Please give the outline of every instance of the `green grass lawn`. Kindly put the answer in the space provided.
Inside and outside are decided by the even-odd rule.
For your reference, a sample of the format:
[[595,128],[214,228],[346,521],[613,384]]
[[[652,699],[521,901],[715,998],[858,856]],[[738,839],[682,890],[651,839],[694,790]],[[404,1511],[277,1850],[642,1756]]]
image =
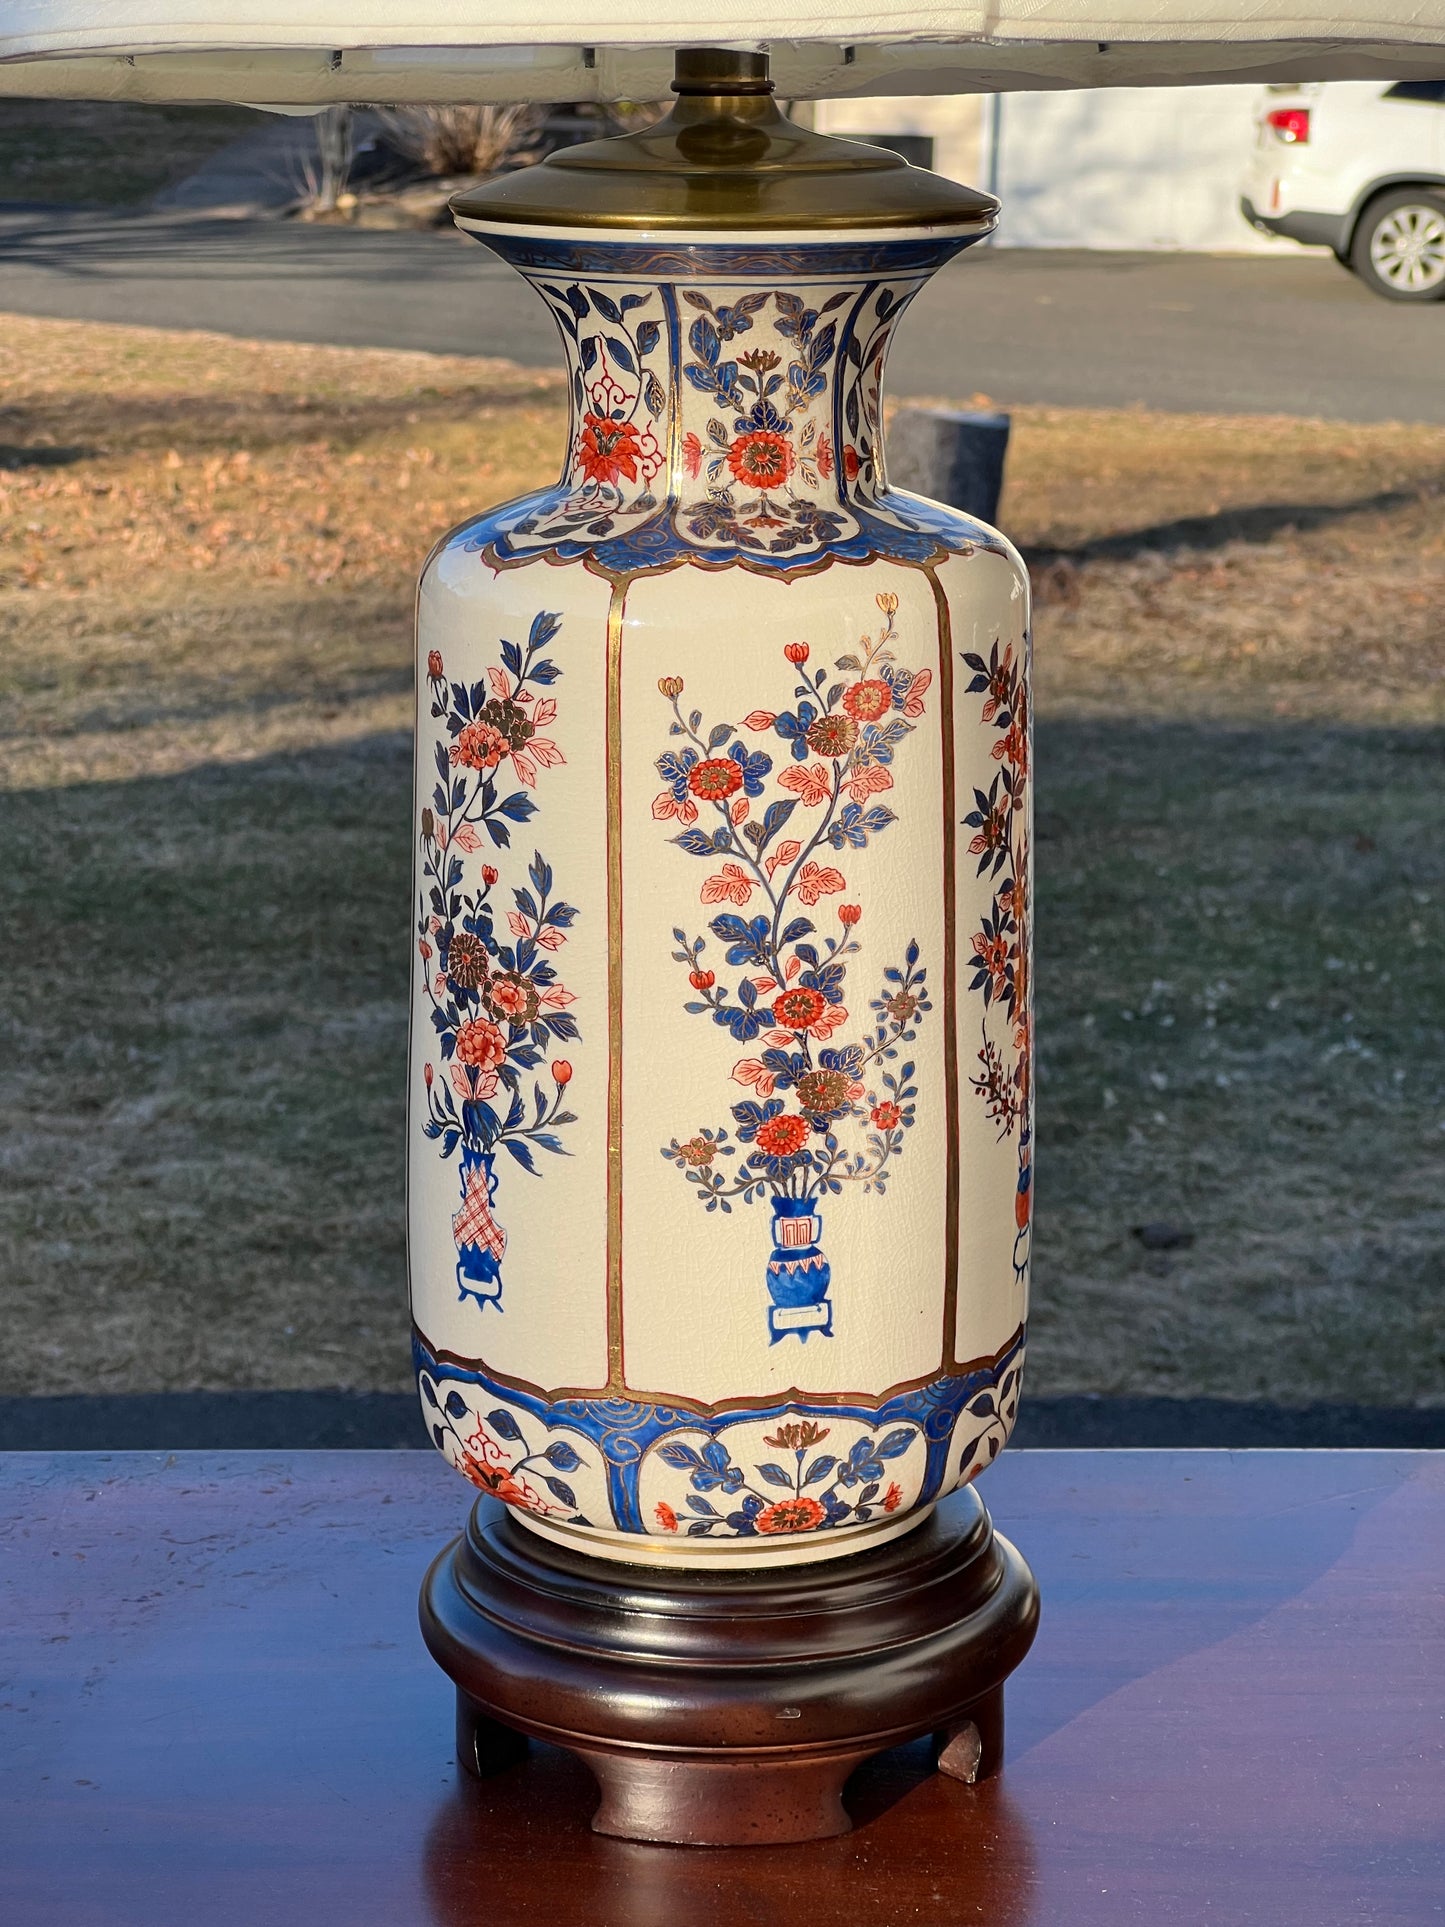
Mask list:
[[[8,320],[0,521],[0,1282],[7,1334],[0,1392],[406,1384],[402,1105],[408,912],[410,579],[436,531],[554,468],[563,415],[551,381],[494,365]],[[1444,436],[1437,430],[1036,411],[1018,413],[1005,522],[1027,548],[1040,582],[1038,772],[1039,1187],[1032,1390],[1445,1402],[1445,617]],[[1163,1221],[1193,1241],[1146,1251],[1133,1227]]]

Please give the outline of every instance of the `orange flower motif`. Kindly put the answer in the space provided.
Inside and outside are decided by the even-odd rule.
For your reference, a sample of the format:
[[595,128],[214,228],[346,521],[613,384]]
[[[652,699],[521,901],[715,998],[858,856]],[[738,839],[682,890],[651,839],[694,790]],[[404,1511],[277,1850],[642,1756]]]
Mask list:
[[807,663],[810,652],[810,646],[806,641],[786,644],[783,652],[786,660],[794,666],[799,667]]
[[791,1156],[801,1149],[808,1136],[810,1128],[806,1119],[796,1115],[784,1115],[766,1120],[756,1131],[756,1141],[760,1149],[772,1156]]
[[1007,760],[1020,776],[1028,773],[1028,753],[1026,732],[1018,720],[1014,720],[1003,737],[996,742],[991,751],[992,760],[998,761]]
[[796,1031],[806,1031],[827,1008],[826,1000],[817,989],[795,985],[780,996],[772,1007],[772,1017],[781,1027]]
[[826,1516],[824,1509],[816,1500],[806,1496],[797,1496],[779,1501],[765,1508],[758,1514],[755,1522],[757,1531],[763,1534],[795,1533],[811,1530],[820,1525]]
[[780,787],[797,793],[801,802],[808,807],[816,807],[828,800],[832,793],[831,777],[824,764],[816,762],[810,765],[791,762],[779,775],[777,780]]
[[892,703],[892,689],[888,683],[880,679],[867,679],[859,682],[846,689],[842,698],[845,710],[857,720],[865,722],[877,720],[886,714]]
[[731,757],[707,758],[697,763],[688,773],[687,784],[693,794],[705,800],[725,800],[743,786],[743,773],[738,763]]
[[494,1068],[501,1063],[506,1054],[506,1042],[499,1027],[488,1019],[479,1018],[462,1024],[458,1032],[455,1053],[457,1062],[485,1070]]
[[820,716],[809,726],[805,738],[808,747],[818,754],[836,759],[845,756],[852,748],[857,739],[858,725],[851,717],[834,713]]
[[654,1516],[660,1528],[668,1532],[677,1532],[679,1523],[678,1517],[674,1509],[665,1502],[658,1502],[654,1509]]
[[449,752],[449,759],[453,766],[460,764],[484,772],[495,768],[503,756],[509,753],[511,745],[506,735],[487,722],[472,722],[464,727]]
[[784,436],[771,430],[757,430],[738,437],[730,446],[727,456],[728,465],[738,482],[764,490],[779,488],[786,480],[795,465],[794,450]]
[[682,450],[685,472],[691,478],[696,478],[699,473],[703,452],[701,441],[694,431],[688,431],[683,437]]
[[641,453],[636,429],[629,423],[614,421],[610,417],[587,413],[584,417],[584,426],[577,443],[575,461],[589,480],[613,485],[622,477],[634,482],[638,475],[637,460]]
[[879,1129],[890,1130],[897,1125],[902,1115],[900,1107],[892,1101],[884,1101],[875,1106],[871,1114],[872,1121]]
[[890,1513],[896,1510],[901,1502],[902,1494],[901,1486],[896,1481],[890,1483],[888,1490],[882,1502],[883,1509]]

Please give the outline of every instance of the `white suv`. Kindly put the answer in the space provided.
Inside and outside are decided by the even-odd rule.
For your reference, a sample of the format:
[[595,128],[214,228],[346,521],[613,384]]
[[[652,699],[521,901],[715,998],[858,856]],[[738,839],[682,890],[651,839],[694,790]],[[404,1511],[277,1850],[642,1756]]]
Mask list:
[[1445,299],[1445,82],[1433,81],[1319,83],[1269,88],[1256,111],[1256,141],[1241,200],[1242,213],[1257,228],[1309,245],[1326,245],[1375,292],[1392,300],[1420,302]]

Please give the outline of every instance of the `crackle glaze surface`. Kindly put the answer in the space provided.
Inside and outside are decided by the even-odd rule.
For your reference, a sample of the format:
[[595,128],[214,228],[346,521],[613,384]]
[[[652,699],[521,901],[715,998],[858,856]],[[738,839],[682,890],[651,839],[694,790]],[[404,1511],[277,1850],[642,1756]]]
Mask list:
[[883,360],[898,314],[957,241],[585,243],[513,233],[483,237],[528,276],[557,319],[570,362],[573,416],[567,472],[556,486],[462,525],[432,555],[420,585],[410,1197],[412,1289],[419,1385],[437,1445],[464,1474],[542,1526],[611,1554],[695,1560],[827,1557],[901,1528],[997,1454],[1016,1410],[1025,1325],[1032,1168],[1027,583],[1017,556],[993,530],[885,486],[879,409]]

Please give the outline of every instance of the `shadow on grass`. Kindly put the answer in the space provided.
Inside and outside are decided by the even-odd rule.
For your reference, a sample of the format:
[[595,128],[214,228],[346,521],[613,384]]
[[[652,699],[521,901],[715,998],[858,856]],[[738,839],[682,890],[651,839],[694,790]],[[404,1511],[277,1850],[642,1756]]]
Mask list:
[[[58,468],[94,458],[98,452],[94,447],[86,445],[62,446],[39,444],[31,446],[0,442],[0,472],[13,472],[29,468]],[[25,411],[15,408],[4,410],[11,420],[22,419]]]
[[1185,549],[1209,552],[1239,542],[1265,546],[1284,532],[1311,533],[1357,515],[1389,512],[1419,504],[1429,493],[1420,489],[1390,489],[1333,503],[1273,502],[1226,508],[1205,516],[1188,516],[1090,540],[1075,546],[1032,548],[1026,551],[1031,562],[1044,563],[1059,560],[1077,563],[1129,560],[1148,553]]
[[104,394],[49,398],[42,402],[14,404],[4,410],[4,423],[11,436],[58,435],[78,429],[103,431],[106,446],[59,446],[19,439],[0,444],[0,469],[62,465],[108,454],[139,454],[150,448],[176,445],[193,452],[241,446],[252,452],[296,446],[322,436],[335,449],[346,450],[365,439],[426,422],[450,425],[480,410],[493,414],[555,404],[564,392],[535,386],[492,388],[481,373],[474,383],[428,387],[423,381],[393,397],[339,399],[263,388],[245,397],[159,394],[128,397]]

